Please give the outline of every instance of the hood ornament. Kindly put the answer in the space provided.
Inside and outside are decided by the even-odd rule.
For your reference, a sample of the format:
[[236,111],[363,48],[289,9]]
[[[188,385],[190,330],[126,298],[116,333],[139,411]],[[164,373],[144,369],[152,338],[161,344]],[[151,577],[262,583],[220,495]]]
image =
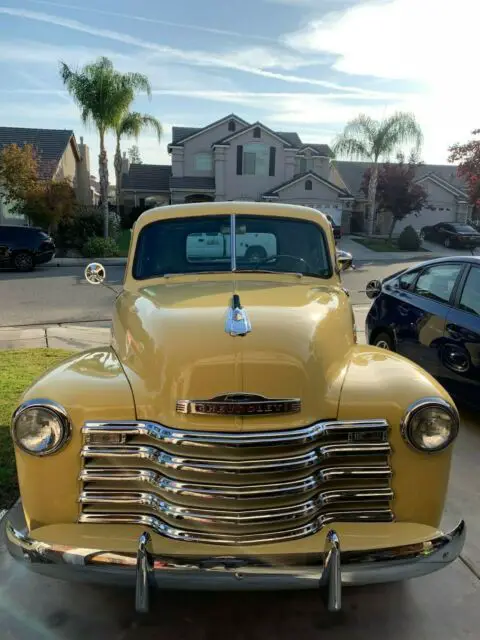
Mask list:
[[281,414],[297,413],[301,411],[301,400],[298,398],[269,398],[258,394],[240,393],[230,393],[203,400],[178,400],[176,403],[176,412],[186,414],[209,414],[241,416],[247,416]]
[[241,306],[239,294],[234,294],[232,300],[232,304],[229,308],[225,325],[225,331],[232,336],[244,336],[252,330],[251,324],[246,311]]

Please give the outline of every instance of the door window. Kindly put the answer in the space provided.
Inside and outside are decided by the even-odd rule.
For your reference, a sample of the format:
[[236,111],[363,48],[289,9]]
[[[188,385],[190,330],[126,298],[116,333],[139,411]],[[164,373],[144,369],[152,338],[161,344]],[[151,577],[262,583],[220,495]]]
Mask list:
[[448,303],[459,275],[464,267],[459,264],[442,264],[426,268],[419,277],[415,286],[414,292],[418,295],[444,303]]
[[480,268],[472,267],[466,280],[460,300],[459,304],[459,308],[467,312],[480,316]]
[[413,271],[402,274],[398,279],[398,285],[400,289],[405,290],[409,289],[411,285],[414,281],[416,278],[418,274],[418,269],[417,271]]

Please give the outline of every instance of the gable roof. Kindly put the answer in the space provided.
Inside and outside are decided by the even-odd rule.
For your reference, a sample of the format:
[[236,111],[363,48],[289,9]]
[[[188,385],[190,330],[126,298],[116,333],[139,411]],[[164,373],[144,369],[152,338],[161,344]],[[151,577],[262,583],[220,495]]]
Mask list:
[[203,127],[172,127],[172,142],[167,147],[168,151],[173,146],[183,146],[184,142],[203,132],[215,127],[224,122],[234,119],[242,125],[247,126],[247,122],[233,113],[228,115]]
[[171,165],[139,164],[131,164],[128,173],[122,176],[122,190],[135,191],[147,191],[153,193],[169,191],[169,181],[171,174]]
[[211,191],[215,189],[215,178],[208,176],[171,176],[170,181],[170,189],[187,190]]
[[310,149],[314,151],[314,155],[317,155],[329,157],[334,157],[333,151],[330,149],[329,145],[325,144],[320,144],[304,143],[300,148],[300,152],[307,150],[305,149]]
[[0,150],[6,146],[11,144],[15,144],[19,147],[29,144],[35,148],[38,154],[38,174],[41,179],[47,179],[52,178],[56,171],[59,163],[68,145],[73,137],[73,144],[77,157],[79,157],[79,153],[72,130],[42,129],[14,127],[0,127]]
[[[443,181],[445,187],[450,186],[462,196],[467,198],[466,186],[463,180],[457,176],[457,167],[454,165],[435,165],[421,164],[416,169],[416,182],[428,176],[435,176],[438,182]],[[335,161],[335,165],[348,189],[354,194],[359,194],[365,171],[372,166],[370,162],[339,161]]]
[[415,182],[418,183],[422,182],[425,180],[430,180],[439,186],[459,197],[468,197],[464,190],[462,190],[451,184],[433,172],[430,172],[419,177],[416,177]]
[[289,186],[291,186],[297,182],[307,178],[312,178],[324,184],[333,190],[337,192],[339,197],[348,198],[353,198],[352,194],[312,171],[307,171],[295,175],[289,180],[266,192],[262,194],[262,196],[273,197],[278,196],[278,192]]
[[294,132],[290,132],[276,131],[277,135],[289,141],[290,142],[292,147],[299,147],[303,144],[300,137],[299,137],[298,133]]
[[231,133],[223,138],[215,142],[210,146],[214,147],[220,145],[229,144],[230,141],[238,136],[243,134],[258,127],[267,133],[276,138],[285,145],[289,148],[296,147],[295,146],[290,139],[282,137],[282,134],[274,131],[265,125],[258,121],[244,127],[244,128]]

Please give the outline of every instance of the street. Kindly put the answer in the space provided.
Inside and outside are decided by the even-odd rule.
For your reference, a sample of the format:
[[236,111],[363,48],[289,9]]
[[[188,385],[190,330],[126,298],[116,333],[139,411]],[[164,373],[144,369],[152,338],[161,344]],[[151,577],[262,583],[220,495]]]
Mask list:
[[[108,321],[111,317],[112,306],[115,296],[113,292],[101,286],[92,286],[85,281],[82,267],[62,267],[56,268],[41,266],[31,273],[19,273],[8,271],[0,271],[0,326],[16,326],[37,324],[74,323],[90,321]],[[356,270],[348,270],[342,277],[345,287],[350,290],[352,305],[370,303],[363,291],[368,280],[379,279],[414,263],[382,264],[356,265]],[[124,267],[107,267],[107,282],[120,290],[124,271]]]

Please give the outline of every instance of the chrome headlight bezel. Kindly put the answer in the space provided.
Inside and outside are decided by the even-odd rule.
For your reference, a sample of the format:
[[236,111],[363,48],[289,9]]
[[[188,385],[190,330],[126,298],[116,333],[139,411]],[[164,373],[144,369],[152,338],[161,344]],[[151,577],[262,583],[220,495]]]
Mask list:
[[[444,399],[439,397],[426,397],[412,403],[407,409],[402,419],[400,426],[402,436],[409,446],[418,452],[433,454],[443,451],[450,446],[457,436],[459,431],[459,415],[455,406]],[[434,408],[443,411],[449,415],[452,420],[452,425],[449,437],[441,446],[434,449],[420,446],[416,440],[412,437],[412,426],[413,418],[423,411]]]
[[[22,451],[30,455],[37,457],[42,457],[52,455],[58,452],[67,444],[71,437],[72,431],[72,424],[66,409],[61,405],[52,400],[41,398],[25,401],[16,409],[12,416],[11,425],[11,435],[15,445]],[[23,414],[33,409],[41,409],[49,413],[57,420],[61,427],[61,435],[55,442],[53,446],[43,450],[35,451],[26,447],[18,436],[17,431],[18,420]]]

